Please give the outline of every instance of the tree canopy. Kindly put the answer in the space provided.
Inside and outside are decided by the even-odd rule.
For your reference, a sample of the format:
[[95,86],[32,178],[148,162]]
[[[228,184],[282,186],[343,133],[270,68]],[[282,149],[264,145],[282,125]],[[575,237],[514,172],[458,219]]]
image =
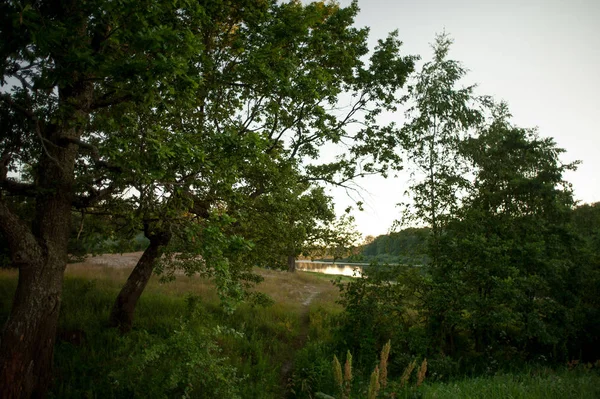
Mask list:
[[[9,246],[12,263],[20,269],[20,283],[12,313],[2,336],[2,380],[7,396],[32,394],[46,389],[67,254],[72,209],[109,217],[133,235],[142,231],[150,243],[116,301],[111,318],[114,324],[131,325],[131,314],[147,280],[165,251],[173,251],[175,241],[185,253],[183,265],[189,273],[203,271],[214,277],[224,296],[238,297],[245,268],[237,269],[233,266],[265,233],[242,228],[256,219],[252,212],[266,198],[278,199],[271,220],[285,232],[285,241],[300,249],[315,231],[315,225],[331,220],[329,200],[320,187],[321,183],[345,185],[355,177],[399,167],[394,125],[379,125],[377,117],[384,110],[393,110],[402,98],[398,93],[412,69],[414,57],[400,55],[401,43],[393,32],[369,54],[366,30],[353,27],[357,3],[344,8],[336,4],[264,1],[169,2],[153,1],[116,3],[101,0],[84,3],[70,2],[31,3],[7,2],[2,5],[1,84],[0,122],[5,133],[0,140],[0,222]],[[36,214],[31,223],[20,217],[7,196],[33,199]],[[346,146],[333,160],[322,155],[326,143]],[[29,326],[24,340],[21,326]],[[33,368],[27,366],[36,352]]]

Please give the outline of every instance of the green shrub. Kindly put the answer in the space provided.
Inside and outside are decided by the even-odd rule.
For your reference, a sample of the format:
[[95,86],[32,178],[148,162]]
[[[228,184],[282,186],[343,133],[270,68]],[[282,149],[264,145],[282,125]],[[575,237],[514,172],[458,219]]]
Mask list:
[[137,331],[120,339],[120,348],[123,354],[129,353],[131,355],[124,356],[125,362],[110,373],[109,377],[117,392],[129,397],[162,398],[182,397],[207,398],[239,398],[237,387],[241,379],[237,376],[234,368],[228,365],[215,341],[215,336],[208,331],[192,327],[190,322],[182,321],[171,335],[164,339],[152,336],[145,331]]
[[294,371],[290,383],[290,391],[296,399],[313,398],[317,392],[337,392],[337,387],[335,381],[332,364],[332,359],[333,347],[329,344],[318,342],[309,342],[306,346],[297,352],[294,361]]
[[378,357],[380,348],[391,339],[396,352],[406,352],[412,349],[424,354],[428,349],[426,339],[415,347],[418,341],[409,339],[411,334],[421,334],[413,329],[418,325],[415,319],[414,308],[416,299],[415,295],[423,282],[418,268],[404,266],[388,267],[378,267],[374,265],[369,270],[369,274],[347,283],[337,282],[341,295],[340,303],[345,307],[340,319],[338,350],[349,348],[355,357],[358,368],[367,367],[369,374]]

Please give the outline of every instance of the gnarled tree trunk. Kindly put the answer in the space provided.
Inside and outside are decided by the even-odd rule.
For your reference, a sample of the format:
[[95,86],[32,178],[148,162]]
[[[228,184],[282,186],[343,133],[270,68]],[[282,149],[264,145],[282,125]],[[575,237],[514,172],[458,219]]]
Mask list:
[[22,266],[19,275],[19,281],[10,316],[3,330],[0,354],[0,398],[45,397],[51,383],[53,351],[61,300],[63,277],[66,259],[56,253],[43,259]]
[[112,309],[109,319],[109,325],[112,327],[117,327],[124,333],[130,331],[132,327],[135,308],[137,303],[152,275],[156,261],[161,257],[163,248],[170,242],[171,234],[167,229],[160,231],[150,231],[150,229],[146,224],[145,229],[146,237],[150,240],[150,244],[134,268],[125,284],[118,295]]
[[[53,350],[61,301],[64,272],[67,262],[73,193],[74,165],[78,146],[67,141],[78,138],[80,130],[74,126],[60,128],[52,126],[43,132],[45,139],[54,144],[48,146],[39,164],[35,218],[32,229],[12,212],[0,197],[0,224],[9,245],[13,263],[19,268],[19,278],[10,315],[3,328],[0,344],[0,398],[46,397],[52,378],[52,368]],[[79,94],[85,98],[91,91],[89,86]]]

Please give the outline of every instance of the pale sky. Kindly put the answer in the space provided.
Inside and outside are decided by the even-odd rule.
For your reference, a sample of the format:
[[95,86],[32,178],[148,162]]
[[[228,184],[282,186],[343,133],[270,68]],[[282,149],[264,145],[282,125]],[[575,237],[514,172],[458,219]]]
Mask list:
[[[541,136],[554,138],[558,146],[566,149],[562,162],[583,161],[577,171],[566,174],[566,179],[572,183],[576,199],[588,203],[600,201],[600,121],[594,117],[600,116],[600,0],[505,0],[501,1],[485,0],[408,0],[404,1],[358,0],[361,11],[356,20],[356,27],[370,26],[370,46],[391,31],[398,29],[404,53],[422,56],[416,70],[432,56],[430,46],[435,34],[444,30],[455,40],[449,57],[462,62],[469,71],[464,84],[478,83],[477,94],[486,94],[507,102],[514,117],[513,122],[521,127],[538,127]],[[355,212],[358,230],[365,235],[385,234],[401,211],[394,205],[406,199],[403,194],[407,186],[406,175],[393,179],[370,177],[358,182],[366,190],[362,194],[365,204],[364,212]],[[352,203],[344,191],[335,189],[333,193],[338,213]],[[345,7],[351,1],[343,0],[339,3]],[[396,118],[401,123],[402,114]]]

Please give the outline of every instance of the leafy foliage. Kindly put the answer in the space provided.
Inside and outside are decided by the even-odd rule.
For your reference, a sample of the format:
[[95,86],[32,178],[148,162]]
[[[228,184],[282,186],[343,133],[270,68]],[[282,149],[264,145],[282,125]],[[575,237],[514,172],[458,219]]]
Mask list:
[[418,325],[419,316],[413,313],[417,293],[420,289],[422,277],[419,268],[403,266],[393,267],[373,267],[368,269],[364,275],[346,284],[340,280],[336,282],[341,294],[340,302],[344,307],[345,311],[341,320],[340,337],[338,344],[340,348],[351,348],[356,358],[357,363],[361,365],[369,365],[377,359],[380,348],[390,340],[394,342],[397,351],[421,350],[412,346],[417,342],[408,338],[416,332],[412,327]]
[[465,77],[467,71],[459,62],[448,58],[452,41],[446,33],[437,35],[433,46],[433,59],[424,64],[414,83],[409,89],[410,106],[406,113],[408,122],[402,129],[404,144],[414,168],[413,173],[416,179],[408,190],[413,200],[412,211],[404,215],[410,219],[415,219],[431,227],[433,236],[436,240],[443,225],[443,217],[453,212],[458,204],[458,192],[462,189],[465,182],[462,176],[465,170],[459,154],[459,143],[469,135],[471,129],[483,121],[483,115],[480,106],[482,99],[475,97],[474,92],[475,86],[458,87],[459,82]]
[[[286,257],[294,257],[312,247],[345,238],[333,225],[334,217],[330,198],[324,194],[322,184],[345,184],[357,176],[385,171],[390,163],[398,161],[393,142],[382,145],[379,141],[392,139],[392,126],[376,126],[377,115],[384,109],[393,108],[401,99],[396,93],[412,69],[413,57],[402,57],[399,52],[401,44],[393,34],[375,49],[367,67],[361,57],[367,54],[367,30],[351,27],[358,9],[355,2],[345,9],[333,3],[280,3],[269,1],[251,3],[241,9],[227,2],[204,3],[200,26],[202,50],[189,58],[189,72],[175,79],[172,87],[161,90],[154,107],[149,105],[113,107],[95,122],[88,138],[99,146],[101,156],[110,164],[127,168],[127,173],[113,175],[117,189],[94,211],[110,212],[131,230],[173,236],[161,251],[186,253],[165,266],[172,277],[174,266],[185,268],[186,273],[201,272],[216,277],[224,297],[242,298],[240,276],[249,276],[249,268],[256,264],[281,265]],[[321,161],[324,144],[343,144],[348,148],[332,161]],[[354,98],[348,111],[339,112],[338,102],[347,96]]]
[[[435,141],[441,152],[420,152],[424,166],[436,165],[438,154],[452,154],[453,167],[460,164],[471,172],[460,176],[461,196],[456,196],[458,179],[445,180],[433,169],[423,186],[413,186],[416,191],[423,189],[423,202],[416,201],[417,217],[428,222],[430,228],[437,226],[437,235],[427,249],[433,261],[418,269],[366,269],[368,273],[392,270],[382,279],[375,275],[340,285],[345,310],[340,329],[344,342],[368,363],[373,361],[375,347],[390,338],[403,354],[391,353],[391,365],[409,364],[405,354],[427,356],[430,373],[440,378],[465,373],[490,373],[530,362],[550,362],[555,364],[583,356],[590,361],[598,354],[592,347],[597,341],[597,299],[590,294],[597,291],[597,214],[595,206],[575,207],[570,185],[563,177],[565,171],[574,170],[577,163],[561,163],[563,151],[551,138],[541,138],[535,129],[524,129],[511,124],[507,104],[494,104],[486,98],[483,104],[491,108],[473,113],[476,118],[463,120],[458,110],[468,108],[447,108],[448,130],[442,124],[437,126],[448,134],[456,128],[465,134],[448,136],[448,141]],[[437,62],[445,58],[448,43],[438,37]],[[432,135],[416,139],[422,150],[433,150],[426,144]],[[376,239],[367,248],[376,248]],[[460,169],[452,169],[458,178]],[[466,128],[477,128],[467,133]]]
[[579,347],[587,360],[592,361],[600,356],[599,350],[600,322],[600,302],[597,294],[600,289],[600,203],[581,205],[574,209],[572,216],[572,226],[578,238],[578,250],[575,255],[575,259],[579,266],[576,271],[576,278],[581,299],[574,310],[575,315],[573,321],[575,328],[578,332],[573,342],[575,349]]
[[572,280],[578,265],[572,261],[575,248],[568,222],[573,203],[569,187],[562,179],[562,173],[575,165],[561,165],[558,156],[561,152],[550,139],[540,139],[533,131],[512,127],[505,118],[497,119],[475,139],[470,140],[464,145],[476,173],[472,190],[463,207],[448,224],[441,242],[441,263],[431,268],[432,281],[431,300],[436,306],[431,310],[433,326],[440,332],[440,345],[451,353],[457,350],[449,337],[467,334],[475,352],[500,351],[498,355],[508,359],[518,353],[527,356],[537,353],[542,353],[563,359],[567,356],[566,346],[571,337],[571,309],[577,298],[577,283]]
[[[109,377],[120,395],[154,398],[180,397],[189,398],[239,397],[237,387],[241,379],[236,376],[234,368],[226,364],[225,359],[218,356],[221,351],[210,332],[201,333],[189,326],[189,322],[182,321],[167,339],[161,340],[151,337],[148,333],[141,331],[122,338],[119,344],[120,349],[131,354],[121,368],[110,373]],[[141,342],[144,347],[142,351]]]

